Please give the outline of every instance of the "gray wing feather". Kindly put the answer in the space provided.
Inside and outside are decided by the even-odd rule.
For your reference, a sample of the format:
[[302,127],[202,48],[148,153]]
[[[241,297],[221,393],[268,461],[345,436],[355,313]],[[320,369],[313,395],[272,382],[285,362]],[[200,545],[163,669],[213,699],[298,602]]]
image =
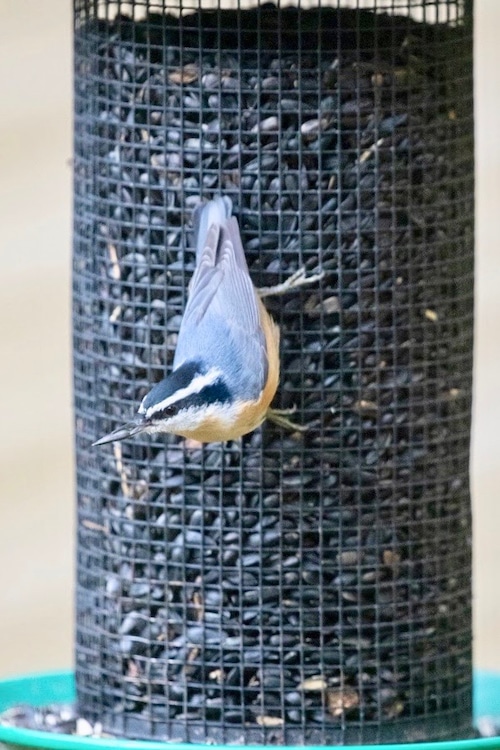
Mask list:
[[200,208],[195,216],[196,232],[197,264],[191,283],[190,293],[180,329],[174,363],[175,368],[185,360],[201,355],[207,363],[224,368],[238,367],[246,373],[248,397],[254,397],[262,388],[267,376],[267,357],[264,337],[260,322],[259,302],[250,277],[236,218],[230,215],[231,203],[228,198],[218,198]]
[[[207,239],[209,230],[212,225],[222,226],[232,213],[232,202],[230,198],[226,196],[219,196],[206,204],[201,204],[195,209],[193,219],[197,265],[199,264],[201,255],[207,244]],[[212,248],[212,252],[216,252],[217,246],[216,243]]]

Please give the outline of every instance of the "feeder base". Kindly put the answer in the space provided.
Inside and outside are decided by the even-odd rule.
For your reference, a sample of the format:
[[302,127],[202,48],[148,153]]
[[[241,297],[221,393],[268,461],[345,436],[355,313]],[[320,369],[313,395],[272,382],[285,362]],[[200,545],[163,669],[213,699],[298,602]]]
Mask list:
[[[171,750],[206,750],[207,745],[202,744],[149,741],[86,737],[25,729],[0,723],[0,741],[10,745],[21,745],[25,747],[55,749],[64,750],[105,748],[131,750],[163,750],[167,747]],[[74,674],[70,671],[64,671],[31,675],[0,681],[0,713],[18,705],[40,706],[56,703],[69,703],[75,700]],[[500,673],[485,671],[475,671],[474,676],[474,711],[476,724],[480,725],[487,718],[491,717],[492,725],[500,724]],[[403,743],[371,745],[348,745],[353,750],[361,750],[376,747],[380,750],[397,750],[401,748],[408,750],[500,750],[500,735],[452,741]],[[212,746],[214,750],[229,749],[234,746]],[[309,750],[320,750],[320,747],[310,746]],[[283,745],[282,750],[294,750]]]

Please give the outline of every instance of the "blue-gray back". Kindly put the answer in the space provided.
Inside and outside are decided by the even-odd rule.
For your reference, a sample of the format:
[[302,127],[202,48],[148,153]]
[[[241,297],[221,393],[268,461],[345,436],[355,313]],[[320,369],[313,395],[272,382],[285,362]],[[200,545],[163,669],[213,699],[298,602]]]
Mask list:
[[194,218],[197,261],[184,316],[181,324],[174,362],[174,369],[184,362],[200,357],[210,367],[217,367],[224,373],[229,390],[240,399],[256,399],[266,383],[268,366],[265,340],[261,325],[258,298],[249,274],[236,218],[231,215],[232,203],[228,197],[218,197],[197,209]]

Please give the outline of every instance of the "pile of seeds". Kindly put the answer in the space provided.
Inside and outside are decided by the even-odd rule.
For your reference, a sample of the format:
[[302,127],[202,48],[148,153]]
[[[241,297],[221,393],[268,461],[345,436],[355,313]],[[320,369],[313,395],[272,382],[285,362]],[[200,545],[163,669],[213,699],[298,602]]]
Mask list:
[[[74,275],[75,385],[79,503],[76,667],[79,711],[106,732],[135,738],[288,744],[412,740],[467,736],[471,727],[470,531],[468,474],[472,335],[472,115],[469,29],[420,25],[406,17],[336,10],[300,11],[266,5],[258,10],[191,13],[180,17],[151,14],[142,22],[120,15],[114,21],[83,18],[76,34],[75,270]],[[129,418],[150,386],[170,369],[194,258],[190,243],[190,214],[198,201],[222,192],[233,198],[253,279],[261,287],[283,281],[299,267],[325,272],[320,283],[268,302],[281,329],[282,375],[276,406],[297,406],[295,419],[308,427],[306,434],[285,433],[269,424],[238,442],[204,446],[175,438],[137,438],[93,450],[90,442]]]

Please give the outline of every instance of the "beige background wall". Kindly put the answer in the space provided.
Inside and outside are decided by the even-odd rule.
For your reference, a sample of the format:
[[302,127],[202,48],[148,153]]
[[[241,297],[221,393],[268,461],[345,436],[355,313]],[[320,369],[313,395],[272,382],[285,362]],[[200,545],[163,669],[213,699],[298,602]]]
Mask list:
[[[71,1],[65,0],[0,0],[0,571],[0,676],[72,665],[73,510],[70,342],[71,88]],[[475,524],[475,579],[476,663],[500,669],[500,302],[500,258],[498,236],[500,219],[500,0],[476,0],[477,148],[477,332],[473,459],[473,481]]]

